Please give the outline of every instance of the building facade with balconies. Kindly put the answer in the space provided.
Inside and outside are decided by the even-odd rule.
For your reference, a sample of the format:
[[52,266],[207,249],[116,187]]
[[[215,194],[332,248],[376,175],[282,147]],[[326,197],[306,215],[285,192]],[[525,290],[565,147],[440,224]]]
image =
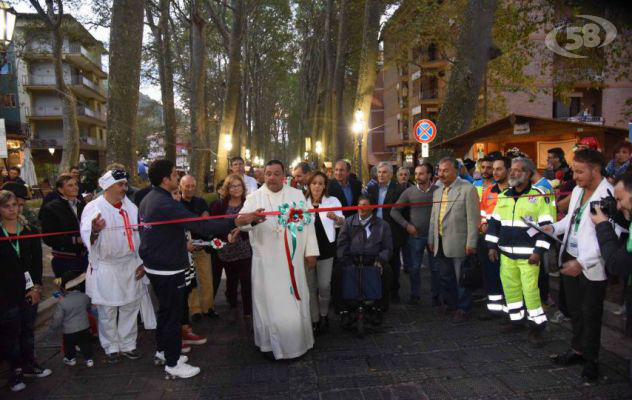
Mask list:
[[[632,80],[615,78],[623,71],[612,71],[608,73],[587,68],[579,72],[573,71],[575,77],[580,76],[568,97],[563,100],[554,94],[554,85],[569,73],[565,60],[548,49],[545,44],[546,31],[531,34],[530,39],[535,48],[531,62],[525,66],[522,73],[535,77],[536,93],[514,89],[500,92],[506,109],[502,115],[490,111],[484,118],[484,125],[514,114],[606,126],[617,128],[627,128],[628,122],[626,101],[632,98]],[[396,45],[388,33],[384,35],[384,51],[383,88],[380,93],[384,100],[384,146],[400,164],[411,166],[419,160],[420,147],[413,137],[412,129],[419,119],[429,119],[436,122],[447,91],[450,74],[450,62],[444,57],[451,56],[431,42],[421,43],[408,53],[408,65],[397,65],[391,54]],[[609,57],[605,48],[601,56]],[[482,91],[480,102],[487,95]],[[552,68],[542,68],[548,64]],[[627,64],[620,67],[627,68]]]
[[[8,114],[12,123],[27,127],[24,143],[30,146],[38,175],[46,176],[51,174],[51,169],[60,162],[64,150],[62,102],[57,92],[50,37],[41,20],[36,14],[19,14],[16,22],[15,39],[10,52],[13,56],[9,69],[12,73],[3,75],[11,92],[3,95],[12,97],[4,101],[4,107],[0,108],[0,118]],[[97,161],[102,168],[105,164],[106,136],[106,96],[105,82],[107,75],[100,60],[106,52],[101,42],[97,40],[75,19],[69,15],[64,15],[63,26],[62,66],[64,81],[77,99],[77,120],[80,132],[80,153],[83,159]],[[15,105],[10,111],[6,108],[7,103]]]

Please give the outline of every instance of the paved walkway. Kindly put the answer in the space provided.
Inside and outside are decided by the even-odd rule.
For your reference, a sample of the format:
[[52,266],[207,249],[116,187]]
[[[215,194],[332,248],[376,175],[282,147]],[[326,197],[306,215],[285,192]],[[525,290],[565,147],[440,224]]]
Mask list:
[[[46,347],[40,342],[39,356],[44,365],[54,370],[49,378],[27,381],[27,390],[12,396],[7,388],[0,388],[0,398],[25,399],[364,399],[613,399],[632,398],[626,378],[628,361],[607,351],[602,351],[601,364],[604,378],[594,386],[584,387],[579,379],[580,367],[558,368],[549,361],[548,354],[567,349],[569,338],[568,329],[550,324],[545,348],[534,350],[527,345],[525,333],[502,335],[499,321],[479,321],[474,317],[468,322],[456,325],[449,318],[435,314],[426,300],[417,306],[395,305],[386,317],[380,333],[373,333],[362,339],[341,330],[336,319],[332,317],[332,328],[328,334],[318,338],[314,349],[297,361],[271,362],[261,356],[254,347],[250,330],[243,322],[230,322],[225,302],[217,306],[223,318],[215,321],[205,320],[195,326],[196,331],[209,337],[209,344],[194,347],[190,355],[191,363],[202,368],[202,374],[189,380],[165,381],[162,369],[153,365],[154,333],[142,331],[138,347],[145,357],[136,361],[125,360],[117,365],[104,365],[100,349],[94,369],[63,367],[59,348]],[[428,283],[427,269],[422,278]]]

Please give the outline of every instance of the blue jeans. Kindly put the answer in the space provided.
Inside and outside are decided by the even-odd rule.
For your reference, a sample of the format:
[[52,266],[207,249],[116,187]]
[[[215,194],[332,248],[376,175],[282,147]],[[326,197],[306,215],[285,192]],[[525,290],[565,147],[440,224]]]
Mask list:
[[[408,254],[410,262],[408,265],[409,276],[411,288],[411,297],[420,298],[420,270],[423,259],[424,253],[427,249],[428,237],[413,236],[409,236],[404,249],[404,254]],[[431,271],[431,290],[432,298],[438,298],[440,293],[440,286],[439,275],[434,262],[434,258],[430,252],[428,252],[429,264]]]

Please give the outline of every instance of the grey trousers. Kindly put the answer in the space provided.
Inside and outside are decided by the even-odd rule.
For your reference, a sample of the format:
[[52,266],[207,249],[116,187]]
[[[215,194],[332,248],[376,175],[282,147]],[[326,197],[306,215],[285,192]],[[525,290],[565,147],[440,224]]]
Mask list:
[[333,263],[333,257],[322,260],[318,260],[317,264],[315,268],[306,267],[306,278],[309,290],[310,298],[310,312],[312,322],[318,322],[321,316],[327,316],[331,297],[331,282]]

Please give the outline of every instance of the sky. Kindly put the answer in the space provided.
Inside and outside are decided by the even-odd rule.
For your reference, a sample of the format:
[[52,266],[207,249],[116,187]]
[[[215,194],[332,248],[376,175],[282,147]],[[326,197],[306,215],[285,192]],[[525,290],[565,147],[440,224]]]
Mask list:
[[[161,101],[160,86],[150,84],[141,80],[140,92],[159,102]],[[88,26],[85,26],[96,39],[104,43],[105,47],[108,48],[109,38],[109,29],[102,27],[92,28]],[[85,21],[91,17],[92,13],[91,7],[87,4],[83,3],[79,9],[70,11],[71,16],[72,15],[81,22]],[[15,0],[8,2],[13,6],[15,10],[21,13],[32,13],[36,12],[28,0]],[[102,60],[104,68],[107,73],[108,65],[108,59],[105,55]],[[149,39],[148,30],[146,27],[144,41]],[[45,5],[44,1],[40,0],[40,4]],[[65,10],[65,13],[69,13],[69,10]]]

